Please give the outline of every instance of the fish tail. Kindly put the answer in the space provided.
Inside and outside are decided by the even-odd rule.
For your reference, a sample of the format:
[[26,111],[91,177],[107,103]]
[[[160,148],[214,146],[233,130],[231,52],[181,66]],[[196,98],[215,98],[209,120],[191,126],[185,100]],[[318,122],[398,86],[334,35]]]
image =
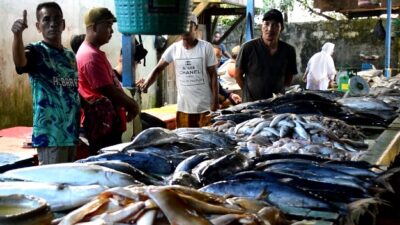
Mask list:
[[380,184],[389,191],[393,193],[399,193],[400,190],[396,190],[394,189],[400,186],[396,183],[394,182],[398,182],[399,179],[400,181],[400,167],[396,167],[388,170],[384,172],[374,179],[375,183]]
[[363,222],[368,221],[368,224],[375,225],[376,223],[376,216],[378,213],[379,205],[384,204],[388,204],[387,202],[377,198],[371,197],[373,198],[366,198],[358,200],[351,202],[348,206],[349,212],[344,220],[347,221],[343,224],[355,225],[353,224],[363,224],[362,220]]

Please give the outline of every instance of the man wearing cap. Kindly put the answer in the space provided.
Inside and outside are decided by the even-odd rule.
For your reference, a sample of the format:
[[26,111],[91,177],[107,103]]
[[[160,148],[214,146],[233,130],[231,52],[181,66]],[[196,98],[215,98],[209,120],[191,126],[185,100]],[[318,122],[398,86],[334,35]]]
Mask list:
[[208,125],[210,119],[209,114],[210,110],[215,111],[218,107],[218,88],[216,67],[217,61],[211,43],[195,38],[198,25],[197,17],[192,14],[189,21],[189,31],[181,35],[182,40],[178,41],[167,48],[157,65],[149,75],[147,79],[141,86],[142,92],[147,92],[148,87],[154,83],[159,75],[170,63],[174,62],[177,87],[178,96],[177,97],[177,110],[176,123],[177,127],[200,127]]
[[90,154],[96,154],[98,150],[104,147],[116,144],[121,143],[122,134],[126,129],[126,122],[131,120],[139,113],[139,107],[135,101],[124,92],[104,52],[100,50],[101,46],[109,42],[113,32],[112,26],[116,19],[112,13],[106,8],[97,7],[90,10],[85,14],[84,20],[86,28],[86,35],[85,40],[80,46],[76,56],[79,75],[79,93],[88,104],[84,109],[85,113],[84,123],[85,134],[89,141]]
[[264,14],[261,28],[262,32],[261,37],[252,40],[244,44],[241,49],[236,62],[235,79],[243,91],[243,102],[253,101],[272,97],[273,93],[284,93],[285,87],[290,85],[293,77],[297,73],[296,54],[294,47],[284,42],[279,40],[280,35],[284,28],[283,23],[283,17],[281,12],[275,9],[272,9]]

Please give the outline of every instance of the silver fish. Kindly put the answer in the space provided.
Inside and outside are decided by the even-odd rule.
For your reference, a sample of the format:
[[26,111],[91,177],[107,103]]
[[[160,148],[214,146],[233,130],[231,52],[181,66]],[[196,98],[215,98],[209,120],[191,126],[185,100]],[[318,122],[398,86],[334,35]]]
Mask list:
[[2,177],[29,181],[50,183],[57,184],[84,185],[91,185],[96,184],[109,187],[124,186],[137,183],[136,180],[129,175],[104,167],[96,165],[90,165],[79,163],[61,163],[55,164],[21,168],[19,169],[10,170],[2,174]]
[[282,138],[288,135],[290,130],[290,127],[283,125],[285,126],[281,126],[279,130],[279,137]]
[[272,127],[276,126],[279,122],[280,121],[284,119],[290,115],[289,113],[282,113],[284,114],[279,114],[275,116],[272,120],[270,124],[270,127]]
[[279,137],[279,131],[274,128],[270,127],[265,127],[264,126],[263,131],[267,131],[270,132],[276,136]]
[[158,127],[151,127],[139,133],[130,144],[123,149],[123,150],[127,150],[137,148],[141,148],[145,147],[158,145],[178,142],[178,136],[172,131],[164,128]]
[[293,128],[295,127],[295,124],[290,120],[291,121],[287,120],[282,120],[278,122],[278,126],[280,127],[283,126],[287,126]]
[[44,199],[49,205],[52,211],[62,211],[72,209],[80,206],[88,202],[102,192],[107,189],[107,187],[98,185],[74,186],[61,184],[54,184],[34,182],[0,182],[0,191],[1,195],[10,195],[15,194],[30,195],[37,196]]
[[250,136],[251,137],[255,135],[260,132],[263,128],[269,126],[270,124],[270,122],[268,121],[265,121],[258,123],[256,127],[253,130],[253,131]]
[[299,120],[294,120],[294,121],[296,125],[294,129],[297,134],[301,137],[306,140],[310,140],[310,136],[309,135],[302,125],[297,121]]
[[350,108],[355,109],[360,111],[369,110],[377,111],[382,110],[395,110],[395,108],[381,100],[371,97],[346,97],[348,98],[343,98],[336,101],[339,102],[339,103]]

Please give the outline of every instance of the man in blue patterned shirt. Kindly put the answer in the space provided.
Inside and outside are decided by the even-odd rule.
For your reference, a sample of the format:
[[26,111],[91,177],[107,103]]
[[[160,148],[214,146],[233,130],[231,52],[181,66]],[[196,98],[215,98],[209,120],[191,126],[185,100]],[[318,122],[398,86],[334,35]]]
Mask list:
[[22,33],[27,27],[27,13],[25,9],[23,12],[23,18],[15,21],[11,29],[14,35],[12,49],[14,62],[18,74],[29,73],[33,100],[33,122],[32,145],[37,148],[39,164],[47,164],[73,161],[75,157],[78,140],[79,122],[79,110],[80,106],[77,81],[76,59],[73,52],[63,47],[61,39],[62,33],[65,28],[65,22],[61,8],[56,2],[46,2],[38,5],[36,11],[37,20],[36,25],[37,30],[43,35],[43,40],[31,43],[25,47],[23,42]]

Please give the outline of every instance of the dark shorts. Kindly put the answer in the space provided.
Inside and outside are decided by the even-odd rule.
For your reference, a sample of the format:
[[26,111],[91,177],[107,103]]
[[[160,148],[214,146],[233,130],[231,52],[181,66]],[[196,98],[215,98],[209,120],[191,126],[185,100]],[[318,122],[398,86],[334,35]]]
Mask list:
[[38,157],[39,163],[39,165],[51,164],[60,163],[73,162],[75,159],[77,146],[72,146],[70,147],[41,147],[37,148]]

